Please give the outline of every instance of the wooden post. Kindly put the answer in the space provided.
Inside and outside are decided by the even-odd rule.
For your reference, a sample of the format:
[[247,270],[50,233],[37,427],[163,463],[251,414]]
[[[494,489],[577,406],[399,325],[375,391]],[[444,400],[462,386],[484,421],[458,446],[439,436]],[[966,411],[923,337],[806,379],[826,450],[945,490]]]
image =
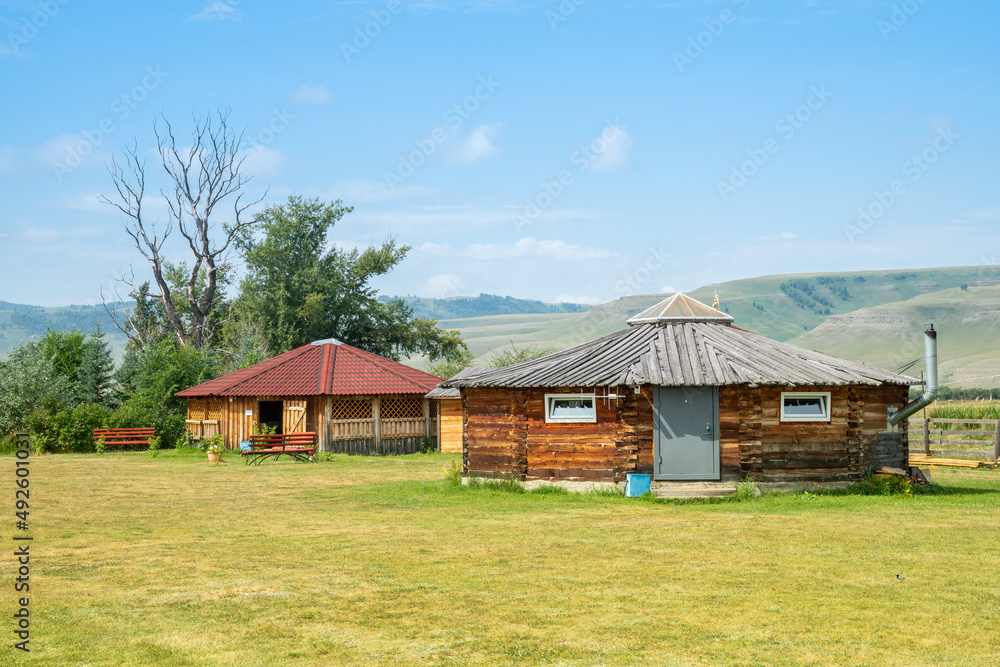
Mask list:
[[442,444],[442,435],[441,431],[442,427],[442,409],[444,401],[437,398],[435,427],[437,442],[437,450],[441,452]]
[[381,442],[381,429],[380,406],[380,396],[376,395],[372,397],[372,409],[373,431],[375,452],[379,454]]
[[924,452],[925,455],[930,456],[930,440],[929,429],[930,419],[925,417],[924,419],[923,428]]
[[1000,460],[1000,420],[997,420],[994,437],[994,457],[996,460]]
[[430,403],[429,399],[425,397],[423,400],[424,426],[424,437],[430,437]]

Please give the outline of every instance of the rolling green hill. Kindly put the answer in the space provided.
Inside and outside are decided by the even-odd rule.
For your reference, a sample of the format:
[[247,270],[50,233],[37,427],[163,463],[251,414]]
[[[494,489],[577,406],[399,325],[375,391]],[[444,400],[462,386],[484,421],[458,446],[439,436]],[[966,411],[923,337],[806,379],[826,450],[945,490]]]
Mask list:
[[[443,299],[425,298],[412,296],[400,297],[392,297],[401,299],[410,307],[417,318],[454,319],[501,315],[570,313],[586,312],[589,306],[573,303],[550,304],[535,300],[518,299],[510,296],[501,296],[482,293],[477,297],[452,297]],[[388,301],[390,297],[380,296],[379,301]]]
[[[1000,286],[978,287],[972,286],[965,290],[954,288],[916,296],[906,300],[858,310],[845,315],[831,317],[811,331],[792,339],[791,343],[891,369],[895,369],[923,355],[923,324],[933,320],[938,331],[940,381],[954,387],[990,387],[1000,385]],[[915,375],[923,369],[919,363],[910,373]]]
[[[774,275],[708,285],[689,292],[691,296],[709,305],[717,292],[721,309],[734,316],[736,326],[779,340],[893,369],[922,355],[922,324],[933,319],[940,334],[940,365],[943,381],[954,387],[1000,386],[1000,356],[1000,271],[985,267],[954,267],[914,270]],[[477,357],[511,344],[563,349],[623,328],[628,318],[666,297],[662,294],[629,296],[590,308],[577,304],[554,304],[490,295],[444,299],[406,298],[418,316],[435,317],[442,327],[459,330]],[[44,333],[46,328],[92,330],[99,320],[114,350],[122,350],[125,339],[114,329],[100,305],[47,308],[0,302],[0,355]],[[421,367],[424,362],[415,357],[408,361]]]
[[[721,308],[735,317],[735,325],[775,339],[893,369],[922,355],[922,323],[934,319],[940,332],[942,381],[955,382],[954,386],[998,386],[1000,379],[988,377],[1000,374],[1000,294],[1000,275],[982,267],[954,267],[916,270],[775,275],[708,285],[689,292],[690,296],[710,305],[718,292]],[[625,327],[628,318],[663,299],[664,294],[630,296],[590,308],[586,313],[551,315],[546,314],[512,315],[443,320],[440,325],[460,330],[471,349],[478,357],[499,346],[533,344],[543,347],[565,348]]]
[[41,307],[0,301],[0,355],[4,355],[31,340],[37,340],[49,329],[60,331],[79,329],[85,333],[89,333],[95,330],[97,322],[107,335],[106,339],[116,357],[121,357],[125,344],[125,337],[116,329],[102,306],[84,305],[74,305],[59,307]]

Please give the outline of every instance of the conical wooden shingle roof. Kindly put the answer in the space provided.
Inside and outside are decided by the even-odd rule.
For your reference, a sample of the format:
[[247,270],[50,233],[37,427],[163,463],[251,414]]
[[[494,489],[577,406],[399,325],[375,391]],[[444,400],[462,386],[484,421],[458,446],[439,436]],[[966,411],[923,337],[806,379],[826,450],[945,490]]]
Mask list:
[[[916,384],[916,379],[886,370],[770,339],[729,325],[733,318],[683,295],[677,295],[629,320],[628,328],[589,342],[539,358],[502,368],[470,368],[442,383],[441,387],[537,387],[610,386],[650,384],[668,386],[715,386],[733,384],[782,385],[786,386]],[[691,312],[686,318],[680,314],[684,311]]]
[[630,325],[657,323],[693,322],[707,322],[730,323],[734,320],[732,316],[704,304],[680,292],[639,313],[626,322]]

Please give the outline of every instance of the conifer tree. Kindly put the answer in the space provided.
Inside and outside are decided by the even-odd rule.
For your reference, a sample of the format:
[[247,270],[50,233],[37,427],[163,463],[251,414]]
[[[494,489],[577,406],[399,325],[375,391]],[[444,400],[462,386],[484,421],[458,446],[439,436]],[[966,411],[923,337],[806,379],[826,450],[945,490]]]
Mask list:
[[79,368],[76,389],[76,400],[81,403],[104,403],[110,394],[114,369],[113,358],[105,338],[105,334],[98,323],[96,330],[85,343],[83,355]]

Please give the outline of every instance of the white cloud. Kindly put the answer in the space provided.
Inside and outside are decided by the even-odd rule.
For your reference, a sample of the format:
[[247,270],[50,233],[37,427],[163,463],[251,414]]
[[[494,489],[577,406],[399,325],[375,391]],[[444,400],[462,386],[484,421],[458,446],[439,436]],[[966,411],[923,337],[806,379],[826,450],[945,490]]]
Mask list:
[[[516,229],[515,215],[523,215],[524,205],[487,208],[462,206],[458,207],[426,206],[407,211],[356,211],[351,217],[354,222],[375,224],[381,227],[391,226],[393,229],[423,227],[443,228],[448,227],[466,229],[473,227],[501,226],[510,225],[510,229]],[[544,222],[561,222],[607,218],[616,214],[607,211],[583,209],[549,209],[541,212],[530,221],[534,224],[540,224]]]
[[554,303],[571,303],[591,305],[597,305],[607,302],[607,300],[596,296],[560,294],[554,298]]
[[771,235],[766,235],[757,237],[757,240],[761,240],[765,241],[770,240],[784,240],[801,238],[800,235],[788,232],[782,232],[777,234]]
[[431,242],[425,242],[416,248],[417,250],[424,253],[435,255],[449,255],[453,254],[453,248],[448,244],[438,244]]
[[35,245],[52,245],[59,241],[60,237],[59,232],[51,228],[27,227],[20,232],[19,239],[27,243]]
[[465,281],[457,275],[451,274],[441,274],[431,277],[426,284],[426,293],[435,298],[441,298],[460,295],[466,287]]
[[242,20],[242,14],[236,9],[234,5],[226,2],[214,1],[209,1],[200,13],[188,18],[187,21],[226,21],[230,20],[237,21]]
[[666,285],[660,288],[660,293],[675,293],[679,291],[677,288],[672,285]]
[[243,165],[247,172],[252,175],[263,177],[272,177],[278,175],[282,170],[286,161],[286,157],[282,151],[261,145],[257,145],[246,151],[246,159]]
[[85,163],[104,164],[111,154],[101,150],[103,139],[99,144],[93,136],[88,136],[84,133],[58,135],[35,148],[34,157],[37,162],[45,166],[54,168],[58,165],[61,172],[71,171]]
[[463,164],[472,164],[481,160],[495,156],[500,150],[493,142],[499,135],[503,123],[482,124],[473,130],[470,135],[463,140],[461,147],[452,154],[449,159],[452,162]]
[[327,198],[342,199],[348,205],[359,202],[380,202],[407,197],[428,195],[432,193],[430,189],[415,185],[403,184],[392,187],[381,181],[371,181],[359,179],[352,179],[335,184],[326,190]]
[[620,170],[628,165],[628,154],[633,145],[633,141],[626,129],[620,126],[608,126],[602,133],[599,138],[591,142],[591,147],[597,156],[588,163],[588,170],[595,172],[608,172]]
[[465,249],[464,254],[472,259],[487,260],[531,256],[541,256],[554,258],[558,261],[577,261],[607,257],[612,254],[608,251],[592,247],[569,244],[560,240],[552,240],[538,241],[530,237],[524,237],[512,245],[473,244]]
[[313,87],[302,85],[291,94],[290,102],[294,103],[310,105],[320,105],[328,103],[332,100],[332,94],[326,87],[321,85]]

